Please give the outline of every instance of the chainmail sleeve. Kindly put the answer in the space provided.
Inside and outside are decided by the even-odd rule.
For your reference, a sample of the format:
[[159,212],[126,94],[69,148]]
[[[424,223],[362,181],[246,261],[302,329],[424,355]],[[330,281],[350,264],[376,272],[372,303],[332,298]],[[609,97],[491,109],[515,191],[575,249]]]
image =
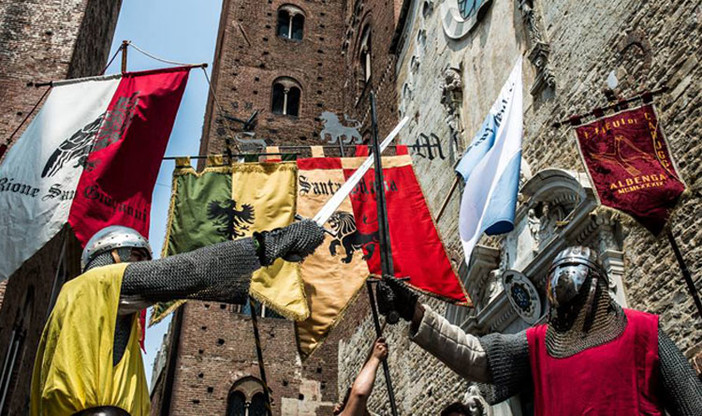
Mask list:
[[157,260],[133,263],[127,267],[123,279],[121,296],[126,303],[143,301],[149,304],[178,299],[208,300],[229,303],[243,304],[247,300],[251,274],[262,266],[257,253],[257,246],[253,238],[245,238],[213,245],[189,252]]
[[660,364],[662,393],[664,406],[667,412],[674,416],[688,416],[699,415],[702,410],[702,383],[688,361],[668,336],[659,328],[658,344]]
[[491,384],[478,384],[481,392],[489,404],[496,404],[524,391],[531,391],[532,387],[531,371],[528,350],[528,344],[525,331],[515,334],[505,334],[493,333],[479,338],[481,344],[487,355],[488,367],[491,378]]

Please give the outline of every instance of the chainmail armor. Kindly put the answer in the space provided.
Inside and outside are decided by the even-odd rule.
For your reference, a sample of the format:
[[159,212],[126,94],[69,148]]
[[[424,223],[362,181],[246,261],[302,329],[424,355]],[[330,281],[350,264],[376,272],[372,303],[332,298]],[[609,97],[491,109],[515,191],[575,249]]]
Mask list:
[[245,238],[213,245],[189,252],[157,260],[132,263],[126,269],[122,286],[122,294],[126,296],[140,296],[150,303],[180,299],[206,300],[238,304],[243,304],[247,301],[251,274],[261,267],[256,252],[256,245],[252,238]]
[[663,394],[662,403],[666,410],[674,416],[692,416],[699,415],[702,410],[702,382],[681,352],[665,333],[659,327],[658,336],[658,349],[661,371],[661,382]]
[[[94,258],[90,263],[86,265],[84,272],[92,269],[98,267],[114,264],[114,260],[112,256],[111,251],[106,251],[99,254],[94,257]],[[115,249],[119,257],[122,262],[129,262],[131,255],[131,247],[123,247]]]
[[[186,253],[162,259],[129,264],[124,274],[121,291],[121,296],[144,299],[145,304],[176,299],[186,299],[207,300],[231,303],[243,304],[247,301],[251,274],[261,266],[256,253],[256,245],[252,238],[247,238],[213,245]],[[132,319],[136,318],[134,314],[118,315],[115,329],[113,359],[113,365],[117,365],[125,352],[131,333]],[[113,263],[110,255],[108,265]]]
[[528,343],[525,330],[516,334],[504,334],[494,333],[478,338],[487,355],[488,367],[492,381],[490,384],[478,384],[482,394],[490,405],[501,402],[517,394],[528,390],[532,384],[531,369],[529,360]]
[[588,308],[582,307],[569,330],[560,331],[550,324],[547,329],[545,339],[547,351],[550,356],[557,358],[567,358],[584,350],[604,344],[616,338],[624,332],[627,322],[623,309],[608,295],[604,279],[597,279],[597,294],[595,298],[595,310],[590,327],[585,331]]
[[310,254],[324,241],[325,235],[323,229],[311,220],[306,220],[294,223],[284,228],[279,228],[268,232],[254,233],[254,235],[261,247],[259,254],[262,266],[269,266],[278,258],[282,258],[286,260],[295,262],[300,260]]

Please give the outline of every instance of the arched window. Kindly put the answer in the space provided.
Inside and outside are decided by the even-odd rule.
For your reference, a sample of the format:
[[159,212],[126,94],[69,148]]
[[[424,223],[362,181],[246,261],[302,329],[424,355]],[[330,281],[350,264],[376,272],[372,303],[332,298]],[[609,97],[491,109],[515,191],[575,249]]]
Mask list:
[[297,81],[288,77],[282,77],[275,80],[273,84],[272,93],[271,110],[274,114],[278,114],[295,116],[299,116],[301,96],[301,87]]
[[251,402],[249,406],[249,416],[265,416],[267,415],[264,395],[261,391],[261,393],[257,393],[252,397]]
[[303,39],[303,33],[305,17],[302,10],[292,5],[284,5],[279,9],[278,14],[277,34],[278,36],[286,39],[297,40],[299,41]]
[[238,391],[235,391],[229,394],[227,406],[226,416],[246,416],[246,398],[242,392]]
[[227,401],[227,407],[226,416],[267,416],[266,405],[263,386],[260,380],[251,376],[247,376],[235,382],[230,391]]
[[360,50],[359,55],[359,62],[363,79],[366,83],[370,80],[371,76],[371,36],[370,25],[366,25],[363,30],[361,38]]

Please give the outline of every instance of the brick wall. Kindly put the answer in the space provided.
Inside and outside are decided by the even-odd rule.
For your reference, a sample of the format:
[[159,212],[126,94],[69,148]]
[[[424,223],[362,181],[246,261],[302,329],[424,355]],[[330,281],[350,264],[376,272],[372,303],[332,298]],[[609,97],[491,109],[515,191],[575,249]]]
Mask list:
[[[570,0],[538,1],[534,5],[551,48],[550,63],[555,75],[556,88],[532,96],[529,92],[537,75],[535,67],[524,57],[524,157],[533,172],[549,167],[582,170],[571,134],[564,128],[558,130],[550,127],[552,122],[607,102],[602,91],[612,70],[621,83],[616,92],[624,97],[666,84],[672,91],[659,98],[660,117],[679,167],[691,190],[673,217],[673,230],[699,288],[701,222],[693,215],[700,202],[700,146],[695,138],[700,136],[700,80],[701,72],[696,52],[700,47],[702,8],[694,1],[677,0],[671,3],[639,2],[625,0],[584,3]],[[412,1],[396,65],[398,109],[412,118],[408,132],[400,140],[412,146],[423,136],[436,135],[445,157],[412,151],[415,170],[432,212],[437,213],[454,178],[446,114],[441,102],[441,75],[448,66],[460,66],[463,80],[463,100],[461,114],[467,143],[478,128],[501,88],[517,56],[530,50],[529,32],[516,2],[493,1],[470,33],[458,41],[449,40],[443,32],[440,2]],[[630,307],[659,314],[662,326],[689,358],[696,356],[698,364],[702,345],[702,329],[691,323],[699,320],[667,241],[650,236],[641,228],[625,222],[622,243],[626,264],[624,286]],[[389,360],[400,414],[420,415],[435,414],[446,404],[463,398],[467,384],[443,365],[407,340],[405,323],[385,330],[391,348]],[[359,297],[341,328],[346,332],[339,346],[339,392],[344,391],[356,375],[374,337],[365,297]],[[438,225],[454,265],[462,260],[456,220],[460,199],[457,191]],[[390,414],[384,382],[380,373],[368,407],[381,414]],[[434,309],[443,314],[445,306],[430,300]],[[427,15],[422,14],[424,3],[434,4]],[[497,240],[484,239],[481,243],[496,246]],[[412,57],[418,58],[418,68],[412,71]]]
[[[342,86],[344,81],[338,53],[343,24],[341,16],[343,4],[342,0],[326,1],[284,1],[280,0],[258,1],[229,0],[224,2],[213,72],[213,85],[222,110],[220,112],[211,96],[208,104],[200,153],[223,151],[226,146],[225,139],[241,131],[242,125],[225,120],[223,114],[246,120],[255,110],[259,111],[254,138],[266,140],[269,145],[319,144],[321,125],[317,118],[324,111],[340,112]],[[273,82],[280,77],[290,77],[298,82],[302,91],[299,116],[275,114],[271,111],[272,90]],[[278,9],[284,5],[294,5],[305,14],[303,39],[299,41],[279,37],[276,32]]]
[[[251,320],[249,316],[236,313],[232,305],[204,302],[191,302],[184,306],[176,366],[176,371],[171,392],[170,415],[225,414],[227,405],[227,398],[234,383],[246,377],[260,378]],[[259,329],[268,384],[272,391],[273,414],[327,415],[336,397],[336,349],[334,343],[329,343],[304,363],[300,361],[294,343],[294,327],[291,321],[259,317]],[[154,403],[153,415],[160,414],[158,403]],[[156,391],[156,395],[163,397],[162,391]]]
[[[339,57],[343,26],[344,1],[300,0],[285,1],[277,0],[260,1],[226,0],[223,5],[212,77],[213,86],[222,111],[211,95],[208,102],[200,150],[202,154],[223,153],[227,147],[226,139],[232,140],[237,133],[243,140],[249,137],[240,133],[242,125],[226,122],[224,115],[245,119],[255,110],[259,110],[254,139],[264,139],[268,145],[303,145],[320,144],[319,135],[322,125],[317,119],[324,110],[343,115],[343,62]],[[153,393],[152,415],[163,414],[169,405],[171,415],[225,414],[228,396],[235,382],[247,377],[260,378],[250,317],[234,312],[234,307],[216,303],[190,302],[179,315],[180,335],[176,337],[177,351],[171,376],[167,365]],[[297,353],[293,322],[284,320],[259,318],[264,360],[268,382],[273,392],[273,415],[329,415],[337,396],[337,348],[333,338],[303,363]],[[299,117],[271,113],[272,87],[274,80],[282,76],[294,78],[301,85],[302,95]],[[299,41],[280,38],[276,35],[277,13],[282,5],[292,5],[302,10],[305,16],[303,40]]]
[[[3,143],[17,127],[45,90],[26,86],[29,83],[94,75],[99,74],[106,62],[120,7],[122,1],[96,0],[79,0],[63,1],[52,0],[48,1],[4,1],[0,3],[0,97],[0,139]],[[14,328],[21,322],[22,341],[4,408],[1,414],[25,414],[35,351],[48,312],[53,283],[64,240],[67,242],[66,257],[67,274],[72,277],[78,274],[80,247],[76,240],[62,232],[53,239],[6,282],[2,282],[4,289],[2,299],[12,299],[14,302],[3,302],[0,311],[0,356],[6,356]],[[25,303],[30,305],[23,321],[21,317]],[[33,293],[32,299],[26,302],[29,293]]]

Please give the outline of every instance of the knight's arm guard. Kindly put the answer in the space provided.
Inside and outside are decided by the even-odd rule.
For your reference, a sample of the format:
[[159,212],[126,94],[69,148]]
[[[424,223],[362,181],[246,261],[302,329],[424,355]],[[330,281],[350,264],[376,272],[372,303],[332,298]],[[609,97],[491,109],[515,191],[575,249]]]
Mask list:
[[702,383],[688,361],[677,347],[659,327],[658,345],[660,365],[662,394],[663,404],[667,412],[674,416],[688,416],[699,415],[702,410]]
[[189,252],[157,260],[133,263],[127,267],[123,278],[120,305],[120,314],[136,311],[154,303],[180,299],[190,299],[216,301],[228,303],[244,304],[248,296],[251,274],[262,266],[257,251],[258,246],[254,238],[244,238],[209,246]]
[[479,387],[483,396],[489,404],[494,405],[521,393],[532,391],[533,387],[526,332],[524,331],[514,334],[503,334],[495,333],[480,337],[480,342],[487,355],[488,368],[491,379],[490,384],[480,384]]

